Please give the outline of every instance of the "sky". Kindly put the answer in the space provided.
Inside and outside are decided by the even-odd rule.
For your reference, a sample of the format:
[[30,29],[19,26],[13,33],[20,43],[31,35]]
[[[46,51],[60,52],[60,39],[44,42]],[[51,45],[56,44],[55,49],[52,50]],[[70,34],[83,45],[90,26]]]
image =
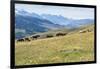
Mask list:
[[58,15],[65,16],[63,17],[74,19],[94,19],[94,8],[87,8],[73,7],[69,7],[59,6],[55,6],[45,5],[47,6],[43,5],[39,5],[27,4],[15,4],[15,9],[20,10],[24,10],[31,13],[33,12],[39,14],[40,15],[45,14]]

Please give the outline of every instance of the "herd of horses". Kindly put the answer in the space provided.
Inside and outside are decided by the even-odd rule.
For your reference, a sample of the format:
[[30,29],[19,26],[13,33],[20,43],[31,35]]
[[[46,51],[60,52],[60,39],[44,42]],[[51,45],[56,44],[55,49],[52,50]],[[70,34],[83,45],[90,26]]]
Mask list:
[[[34,35],[29,37],[21,38],[17,40],[18,42],[29,41],[39,39],[43,36],[36,34],[38,35]],[[47,38],[56,37],[52,34],[49,34],[45,35],[46,36],[42,38]],[[64,36],[68,33],[57,33],[56,36]]]
[[[29,37],[21,38],[16,41],[18,42],[29,41],[38,39],[49,38],[53,37],[58,36],[64,36],[68,34],[69,33],[66,33],[62,32],[64,33],[59,32],[58,34],[57,32],[55,36],[52,34],[48,34],[46,35],[45,33],[45,37],[42,37],[42,35],[38,35],[37,33],[37,35],[33,35]],[[94,30],[88,30],[90,29],[86,30],[82,30],[78,32],[81,33],[92,32]]]
[[89,30],[84,30],[78,32],[82,33],[91,32],[94,30],[87,29]]

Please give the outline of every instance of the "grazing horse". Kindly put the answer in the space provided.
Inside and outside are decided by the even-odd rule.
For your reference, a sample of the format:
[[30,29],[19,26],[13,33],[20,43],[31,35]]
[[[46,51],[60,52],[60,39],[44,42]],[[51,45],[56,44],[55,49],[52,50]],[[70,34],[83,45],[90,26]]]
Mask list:
[[48,35],[45,37],[49,38],[53,37],[53,35]]
[[91,32],[93,31],[88,29],[88,30],[86,31]]
[[67,34],[68,33],[57,33],[56,36],[63,36]]
[[23,42],[25,40],[22,38],[17,40],[19,42]]
[[35,39],[36,39],[41,36],[39,35],[35,35],[30,38]]
[[86,33],[88,31],[83,30],[85,31],[78,31],[81,33]]
[[24,37],[25,41],[30,41],[30,39],[26,37],[25,39]]

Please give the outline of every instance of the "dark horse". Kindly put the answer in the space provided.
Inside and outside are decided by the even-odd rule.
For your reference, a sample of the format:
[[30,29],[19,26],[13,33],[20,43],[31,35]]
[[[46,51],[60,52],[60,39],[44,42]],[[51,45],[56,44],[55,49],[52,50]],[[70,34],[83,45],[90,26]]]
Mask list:
[[41,36],[39,35],[35,35],[30,38],[35,39],[36,39]]
[[23,42],[25,40],[22,38],[17,40],[19,42]]
[[56,36],[63,36],[67,34],[68,33],[57,33]]
[[25,41],[30,41],[30,39],[26,37],[25,39],[24,37]]
[[45,37],[49,38],[53,37],[53,35],[48,35]]

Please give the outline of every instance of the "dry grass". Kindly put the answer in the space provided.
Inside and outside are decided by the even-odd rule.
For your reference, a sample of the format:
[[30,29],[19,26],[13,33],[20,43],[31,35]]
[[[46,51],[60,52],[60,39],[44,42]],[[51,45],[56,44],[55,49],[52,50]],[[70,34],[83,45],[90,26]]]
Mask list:
[[43,64],[58,63],[65,63],[72,62],[89,61],[93,61],[94,59],[94,32],[89,32],[85,33],[78,33],[70,34],[65,36],[57,37],[42,39],[35,40],[28,42],[16,42],[15,45],[15,61],[16,63],[14,64],[19,65],[23,65],[38,64]]

